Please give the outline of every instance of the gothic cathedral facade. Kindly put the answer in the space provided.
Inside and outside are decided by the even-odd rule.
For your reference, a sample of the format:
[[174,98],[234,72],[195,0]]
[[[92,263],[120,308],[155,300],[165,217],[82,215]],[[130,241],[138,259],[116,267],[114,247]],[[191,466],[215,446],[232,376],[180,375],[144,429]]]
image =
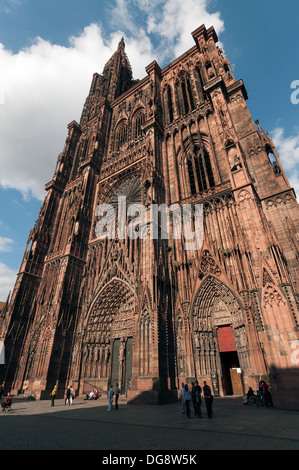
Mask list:
[[[163,69],[154,61],[146,67],[146,77],[134,81],[123,38],[101,74],[95,73],[79,123],[70,122],[63,152],[59,155],[53,178],[45,187],[47,193],[35,225],[30,234],[8,309],[1,319],[0,338],[5,344],[5,365],[0,367],[1,379],[14,394],[33,390],[39,398],[44,399],[55,384],[63,397],[66,386],[71,383],[80,397],[94,388],[105,391],[109,385],[118,383],[130,402],[162,403],[177,398],[181,383],[206,380],[212,387],[215,395],[243,395],[250,385],[255,390],[261,377],[271,384],[274,405],[299,409],[298,329],[299,279],[299,211],[295,193],[289,183],[271,138],[251,116],[246,103],[247,94],[243,81],[235,79],[230,64],[217,44],[218,38],[213,26],[208,29],[203,25],[193,32],[194,46]],[[140,236],[151,231],[150,223],[135,225],[132,209],[145,208],[146,214],[153,204],[170,208],[191,207],[190,218],[194,223],[195,205],[202,208],[203,231],[202,242],[195,250],[185,250],[185,231],[176,232],[177,219],[169,217],[167,236],[162,236],[161,218],[157,218],[158,237]],[[122,229],[116,226],[112,237],[107,215],[111,207],[114,223],[122,210],[125,214]],[[102,231],[107,236],[98,236],[99,226]]]

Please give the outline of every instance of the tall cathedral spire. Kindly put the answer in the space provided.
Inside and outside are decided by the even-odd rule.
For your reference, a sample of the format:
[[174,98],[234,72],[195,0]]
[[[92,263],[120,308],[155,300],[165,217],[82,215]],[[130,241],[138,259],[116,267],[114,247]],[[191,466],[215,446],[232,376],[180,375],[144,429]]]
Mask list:
[[89,95],[87,98],[81,118],[81,123],[86,122],[97,113],[97,106],[100,99],[104,97],[110,102],[111,102],[134,85],[132,69],[125,50],[125,42],[122,36],[117,49],[106,64],[101,75],[96,73],[94,74]]

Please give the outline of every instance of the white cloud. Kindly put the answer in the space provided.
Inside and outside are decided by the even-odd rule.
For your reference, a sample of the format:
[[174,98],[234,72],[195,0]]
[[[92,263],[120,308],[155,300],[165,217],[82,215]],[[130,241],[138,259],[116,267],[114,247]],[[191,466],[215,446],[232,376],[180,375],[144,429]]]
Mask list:
[[1,0],[0,9],[0,13],[2,12],[7,13],[7,14],[15,11],[16,7],[20,5],[21,4],[21,0]]
[[159,2],[150,14],[148,20],[148,32],[155,33],[167,40],[167,45],[170,50],[174,52],[176,58],[194,45],[191,33],[196,29],[203,24],[208,28],[213,25],[219,35],[224,30],[224,23],[220,17],[220,13],[208,13],[208,7],[211,0],[168,0],[165,2]]
[[1,236],[0,237],[0,252],[8,252],[12,251],[13,240],[12,239]]
[[286,173],[288,177],[289,181],[291,185],[295,190],[297,196],[299,196],[299,132],[295,128],[296,135],[285,136],[285,132],[284,128],[278,127],[271,133],[272,139],[277,150],[279,158]]
[[16,272],[8,267],[3,263],[0,262],[0,301],[4,301],[6,300],[9,293],[10,292],[12,292],[16,279]]
[[142,78],[146,75],[145,68],[154,58],[159,63],[169,56],[173,59],[194,44],[191,32],[205,22],[208,28],[213,22],[219,33],[223,28],[223,24],[218,14],[207,14],[207,6],[211,0],[151,0],[132,0],[128,1],[116,0],[116,9],[111,17],[116,19],[115,28],[109,37],[100,24],[89,24],[80,34],[71,38],[69,47],[57,45],[38,37],[31,46],[13,54],[0,43],[0,88],[2,97],[0,103],[0,168],[0,186],[20,190],[25,198],[32,196],[42,200],[45,194],[44,186],[52,177],[58,154],[62,151],[67,133],[67,124],[73,120],[79,121],[84,103],[89,91],[93,73],[101,73],[105,64],[117,48],[121,36],[125,36],[127,54],[133,70],[134,78]]
[[[32,46],[13,54],[0,45],[1,82],[4,88],[4,104],[0,105],[0,146],[1,150],[0,161],[1,168],[0,185],[5,188],[13,188],[22,192],[25,198],[31,195],[42,200],[44,196],[44,186],[52,177],[58,154],[62,151],[67,133],[67,124],[73,120],[79,121],[84,102],[88,94],[94,71],[101,73],[105,64],[117,48],[122,32],[113,34],[108,44],[104,43],[100,26],[93,24],[84,29],[82,35],[70,38],[70,47],[63,47],[38,38]],[[141,79],[145,74],[144,68],[151,60],[150,55],[144,58],[145,53],[137,47],[136,41],[130,39],[127,44],[128,55],[131,48],[138,75],[142,72],[140,64],[144,64]]]
[[[219,35],[224,29],[224,23],[221,18],[219,12],[211,13],[207,10],[212,0],[129,0],[117,0],[111,15],[112,25],[122,24],[122,27],[134,37],[141,37],[145,34],[158,44],[155,50],[155,60],[162,62],[172,60],[179,56],[194,45],[194,43],[191,33],[196,29],[203,24],[208,28],[213,25]],[[138,17],[139,25],[137,28],[136,21]]]

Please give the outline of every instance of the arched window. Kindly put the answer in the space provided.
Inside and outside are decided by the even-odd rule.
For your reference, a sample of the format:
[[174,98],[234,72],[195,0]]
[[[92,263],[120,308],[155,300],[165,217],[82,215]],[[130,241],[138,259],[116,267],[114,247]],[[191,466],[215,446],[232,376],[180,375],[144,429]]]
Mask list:
[[116,132],[115,137],[115,150],[118,151],[124,143],[126,143],[128,139],[128,132],[127,125],[125,121],[122,121],[119,125]]
[[209,80],[215,77],[215,75],[212,64],[210,63],[212,62],[207,62],[205,66],[207,75],[207,79]]
[[173,121],[174,116],[173,115],[173,109],[172,96],[172,92],[170,86],[168,86],[167,91],[167,101],[169,117],[169,123],[172,123]]
[[133,132],[132,134],[133,136],[134,141],[142,136],[142,126],[145,121],[145,114],[143,110],[141,110],[137,112],[133,120]]
[[197,76],[201,85],[201,87],[202,89],[204,85],[202,75],[200,68],[200,67],[198,64],[195,69],[197,73]]
[[266,147],[266,151],[270,162],[273,168],[273,170],[276,176],[278,176],[282,174],[281,169],[279,165],[271,147],[267,146]]
[[202,192],[206,190],[215,186],[215,183],[212,168],[208,151],[203,147],[201,150],[199,146],[194,146],[194,151],[188,153],[187,160],[190,189],[192,195]]
[[181,110],[182,114],[186,114],[191,111],[195,109],[195,105],[193,95],[192,88],[189,76],[185,75],[183,75],[180,80],[178,89],[179,88],[181,96]]
[[225,64],[224,66],[224,70],[227,77],[231,79],[232,77],[231,71],[230,68],[228,64]]

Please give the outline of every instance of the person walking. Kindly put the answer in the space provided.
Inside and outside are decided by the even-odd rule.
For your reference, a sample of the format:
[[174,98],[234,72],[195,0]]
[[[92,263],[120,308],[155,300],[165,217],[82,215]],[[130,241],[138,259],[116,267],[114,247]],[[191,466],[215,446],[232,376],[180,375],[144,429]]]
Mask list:
[[191,412],[190,406],[191,398],[191,394],[187,384],[185,384],[184,391],[184,396],[186,412],[188,418],[190,418]]
[[181,390],[181,398],[182,410],[182,414],[185,414],[186,410],[185,409],[185,402],[184,395],[185,387],[184,383],[182,383]]
[[51,406],[54,406],[56,395],[57,389],[56,385],[55,385],[51,393]]
[[213,398],[210,387],[207,385],[206,381],[204,381],[203,392],[205,400],[207,411],[208,417],[211,418],[212,418],[213,413],[212,406]]
[[113,386],[111,385],[108,392],[108,411],[111,411],[112,410],[113,396],[114,395]]
[[193,405],[194,411],[195,416],[197,413],[197,394],[198,390],[201,394],[201,387],[199,385],[197,379],[194,384],[192,381],[192,393],[191,391]]
[[115,395],[115,409],[118,410],[118,402],[120,390],[117,382],[116,386]]
[[68,404],[70,406],[72,403],[72,394],[70,385],[69,385],[66,392],[66,396],[65,405]]

